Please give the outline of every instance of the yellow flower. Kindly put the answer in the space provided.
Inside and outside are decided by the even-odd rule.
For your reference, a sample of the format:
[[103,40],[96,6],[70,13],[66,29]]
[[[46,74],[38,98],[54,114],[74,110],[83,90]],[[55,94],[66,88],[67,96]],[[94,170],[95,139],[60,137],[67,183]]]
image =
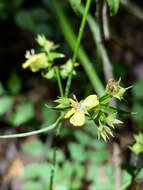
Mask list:
[[32,51],[27,51],[25,56],[27,59],[27,61],[21,66],[25,69],[29,67],[30,68],[32,72],[36,72],[40,70],[41,69],[43,69],[47,67],[47,58],[45,53],[41,53],[35,54],[34,50],[30,50]]
[[44,35],[38,35],[36,41],[37,39],[38,44],[44,48],[47,53],[48,53],[53,50],[54,50],[59,46],[54,43],[54,42],[47,39],[46,38]]
[[98,97],[95,95],[91,95],[89,96],[85,99],[84,100],[79,102],[78,102],[75,97],[75,99],[68,99],[70,100],[71,108],[66,114],[65,117],[65,119],[70,118],[70,123],[75,126],[81,126],[85,124],[85,114],[88,114],[88,111],[93,108],[97,106],[99,103]]

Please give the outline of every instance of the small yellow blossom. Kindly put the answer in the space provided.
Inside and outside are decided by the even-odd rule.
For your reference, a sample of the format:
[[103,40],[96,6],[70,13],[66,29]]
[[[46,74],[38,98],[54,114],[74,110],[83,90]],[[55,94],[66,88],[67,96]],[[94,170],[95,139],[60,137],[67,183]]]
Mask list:
[[83,126],[85,123],[85,114],[88,114],[88,111],[93,108],[97,106],[99,103],[98,97],[95,95],[91,95],[89,96],[85,99],[84,100],[79,102],[78,102],[75,97],[75,99],[68,99],[70,100],[71,108],[66,114],[65,117],[65,119],[70,118],[70,123],[75,126]]
[[25,56],[27,59],[27,61],[21,66],[25,69],[29,67],[30,68],[32,72],[36,72],[40,70],[41,69],[42,69],[46,68],[48,63],[47,62],[47,58],[45,53],[41,53],[35,54],[34,50],[30,50],[32,51],[27,51]]
[[47,39],[46,38],[44,35],[38,35],[36,41],[37,39],[38,44],[44,48],[47,53],[48,53],[53,50],[54,50],[59,46],[54,43],[54,42]]

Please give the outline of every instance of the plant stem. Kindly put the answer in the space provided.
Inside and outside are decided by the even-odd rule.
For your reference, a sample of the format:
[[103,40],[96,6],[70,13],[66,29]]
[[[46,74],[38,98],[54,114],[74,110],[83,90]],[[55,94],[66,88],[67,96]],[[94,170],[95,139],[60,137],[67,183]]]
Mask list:
[[81,25],[80,26],[78,35],[77,40],[75,47],[75,49],[73,54],[73,58],[72,59],[74,65],[77,57],[77,55],[80,45],[83,35],[85,27],[88,14],[91,3],[91,0],[87,0],[86,3],[86,4],[82,18]]
[[57,152],[57,148],[55,145],[53,152],[53,159],[52,157],[53,161],[53,166],[52,166],[50,179],[49,190],[53,190],[54,179],[56,166],[56,160]]
[[58,84],[60,95],[62,98],[64,96],[62,84],[60,76],[59,69],[58,67],[55,67],[55,70]]
[[[55,144],[53,152],[53,160],[52,158],[53,162],[53,166],[52,166],[50,179],[49,190],[53,190],[54,181],[55,175],[56,166],[57,154],[57,147]],[[57,128],[56,132],[56,136],[57,138],[60,134],[62,122],[60,122]]]
[[[76,37],[73,30],[71,25],[65,14],[63,9],[59,2],[54,0],[52,3],[53,10],[55,14],[56,16],[57,14],[57,18],[62,31],[65,38],[70,47],[73,51],[75,50],[76,38]],[[103,85],[96,72],[89,58],[86,54],[86,53],[82,47],[81,47],[78,49],[77,56],[81,63],[88,77],[93,88],[97,93],[99,95],[103,95],[104,93],[104,89]],[[69,88],[70,87],[66,88],[69,89]],[[68,86],[68,83],[67,84]]]
[[[51,171],[50,179],[49,190],[53,190],[54,180],[55,174],[57,155],[57,147],[55,144],[53,152],[53,160],[52,158],[53,163],[52,163],[53,165]],[[55,67],[55,69],[58,85],[61,98],[62,97],[64,96],[62,84],[60,76],[59,69],[58,67]],[[60,134],[60,131],[62,122],[60,122],[57,128],[56,132],[56,136],[57,138]]]
[[57,128],[57,126],[63,118],[63,115],[59,116],[55,123],[54,123],[51,125],[41,129],[30,132],[16,134],[2,135],[0,135],[0,139],[16,138],[26,137],[29,136],[42,133],[49,131],[55,128],[56,126]]
[[73,66],[71,67],[73,67],[71,72],[68,78],[65,90],[65,96],[67,97],[69,94],[71,84],[72,80],[73,71],[77,56],[79,48],[80,48],[80,44],[82,39],[85,27],[88,14],[91,2],[91,0],[87,0],[86,3],[85,9],[83,14],[81,24],[80,26],[78,35],[74,51],[72,59]]
[[[57,154],[57,147],[55,144],[53,152],[53,156],[52,161],[53,159],[53,165],[51,171],[50,179],[49,190],[53,190],[54,181],[55,175],[56,166]],[[57,138],[60,134],[60,130],[62,122],[60,123],[59,124],[56,132],[56,136]]]

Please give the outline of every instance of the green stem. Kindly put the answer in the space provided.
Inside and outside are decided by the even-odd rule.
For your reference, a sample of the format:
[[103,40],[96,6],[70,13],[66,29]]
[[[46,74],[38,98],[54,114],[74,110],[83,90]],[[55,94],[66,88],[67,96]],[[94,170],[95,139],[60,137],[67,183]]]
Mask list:
[[[81,63],[90,81],[93,88],[97,93],[99,95],[103,95],[104,93],[104,89],[103,85],[96,72],[93,65],[90,60],[86,53],[82,47],[80,47],[77,52],[77,56]],[[76,38],[76,37],[73,30],[71,25],[65,14],[63,9],[59,2],[54,0],[52,3],[53,10],[57,16],[58,21],[64,36],[71,49],[74,51],[75,50]],[[69,83],[70,85],[70,82]],[[69,90],[69,87],[68,88]]]
[[58,67],[55,67],[55,69],[57,80],[60,93],[60,96],[63,97],[64,96],[62,84],[60,76],[59,69]]
[[[52,161],[53,159],[53,165],[51,171],[50,179],[49,190],[53,190],[54,188],[53,189],[55,174],[56,167],[57,153],[57,146],[55,145],[53,152],[53,156]],[[63,123],[59,123],[56,133],[56,137],[60,135],[60,131],[61,125]]]
[[0,135],[0,139],[11,138],[18,138],[25,137],[37,134],[43,133],[51,130],[55,128],[59,124],[63,117],[63,115],[61,115],[56,121],[55,123],[47,127],[43,128],[42,129],[30,132],[16,134],[2,135]]
[[88,14],[91,3],[91,0],[87,0],[86,3],[86,4],[82,18],[82,19],[78,35],[76,43],[75,48],[73,55],[72,62],[73,60],[73,64],[75,64],[75,63],[77,56],[78,51],[80,46],[81,40],[82,39],[85,27]]
[[56,145],[54,148],[53,155],[53,159],[52,157],[53,163],[53,165],[51,171],[50,179],[49,190],[53,190],[54,180],[55,173],[56,165],[57,149]]
[[74,51],[72,59],[73,67],[71,72],[68,78],[65,90],[65,96],[67,97],[69,94],[70,89],[72,80],[73,71],[77,56],[79,48],[80,48],[80,44],[82,39],[85,27],[88,14],[91,2],[91,0],[87,0],[86,3],[86,4],[82,18],[81,24],[80,26],[78,35]]
[[[57,154],[57,147],[55,144],[53,152],[53,157],[52,162],[53,160],[52,166],[50,178],[49,190],[53,190],[54,181],[55,173],[56,166]],[[62,97],[64,96],[62,84],[60,76],[59,69],[58,67],[55,67],[55,70],[58,84],[60,93],[61,98]],[[56,137],[60,135],[61,124],[63,123],[59,123],[59,124],[56,131]]]

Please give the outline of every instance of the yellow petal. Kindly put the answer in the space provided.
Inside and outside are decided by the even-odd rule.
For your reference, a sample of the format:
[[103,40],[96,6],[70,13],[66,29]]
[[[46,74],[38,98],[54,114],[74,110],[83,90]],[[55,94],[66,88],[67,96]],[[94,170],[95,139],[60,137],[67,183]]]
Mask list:
[[84,125],[85,121],[85,115],[83,111],[76,111],[72,117],[70,119],[70,123],[75,126],[80,126]]
[[69,110],[64,117],[66,119],[73,115],[75,113],[75,109],[73,108]]
[[90,109],[98,105],[99,103],[98,97],[95,95],[89,95],[83,102],[82,104],[89,109]]
[[70,97],[69,100],[71,104],[72,107],[76,107],[75,106],[77,103],[78,102],[72,99]]
[[30,66],[31,63],[29,61],[25,61],[27,62],[23,63],[22,68],[25,69]]
[[39,71],[39,70],[47,67],[47,64],[46,59],[47,61],[46,54],[44,53],[38,53],[40,54],[35,54],[30,56],[30,57],[22,66],[24,69],[28,67],[30,67],[30,68],[32,72],[36,72]]

